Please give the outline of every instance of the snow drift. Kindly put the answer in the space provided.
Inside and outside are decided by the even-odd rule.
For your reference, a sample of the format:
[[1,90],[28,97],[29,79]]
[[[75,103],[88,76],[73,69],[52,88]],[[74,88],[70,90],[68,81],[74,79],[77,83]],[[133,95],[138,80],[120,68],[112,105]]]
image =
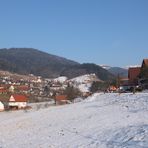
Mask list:
[[47,147],[52,148],[144,148],[148,147],[148,93],[128,94],[108,94],[99,93],[92,96],[81,102],[73,104],[61,106],[55,106],[42,109],[39,110],[21,111],[4,112],[0,113],[0,147],[7,148],[27,148],[43,148]]

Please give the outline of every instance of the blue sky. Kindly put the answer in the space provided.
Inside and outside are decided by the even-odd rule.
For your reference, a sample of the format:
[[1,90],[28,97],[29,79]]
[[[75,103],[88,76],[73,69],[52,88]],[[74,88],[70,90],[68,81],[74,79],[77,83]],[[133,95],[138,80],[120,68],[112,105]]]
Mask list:
[[29,47],[34,48],[53,54],[61,56],[83,63],[90,62],[88,63],[105,64],[115,66],[121,66],[141,64],[143,58],[148,58],[148,0],[0,0],[0,48],[21,47]]

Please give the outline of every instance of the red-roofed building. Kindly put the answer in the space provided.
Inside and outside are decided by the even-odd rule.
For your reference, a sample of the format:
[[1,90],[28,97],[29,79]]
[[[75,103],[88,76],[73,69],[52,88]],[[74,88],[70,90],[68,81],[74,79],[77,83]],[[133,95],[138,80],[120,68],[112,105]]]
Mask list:
[[56,98],[57,101],[66,100],[67,100],[67,95],[57,95]]
[[60,104],[60,105],[69,103],[67,96],[68,95],[56,95],[55,98],[56,104]]
[[12,108],[10,107],[15,107],[20,109],[21,108],[25,108],[27,105],[28,98],[24,95],[16,94],[14,94],[10,96],[9,101],[9,107]]
[[148,67],[148,59],[144,59],[142,63],[141,69],[142,68]]
[[137,85],[138,83],[138,77],[140,73],[141,69],[141,67],[131,67],[133,68],[129,68],[128,73],[129,85]]
[[2,87],[0,87],[0,94],[4,94],[8,93],[8,90]]
[[125,86],[127,86],[129,83],[129,79],[126,77],[121,77],[119,80],[120,85]]
[[19,85],[21,86],[17,86],[17,88],[19,91],[27,94],[29,90],[29,86],[25,85]]
[[145,89],[148,89],[148,59],[144,59],[142,63],[141,69],[140,78],[139,82],[141,86]]

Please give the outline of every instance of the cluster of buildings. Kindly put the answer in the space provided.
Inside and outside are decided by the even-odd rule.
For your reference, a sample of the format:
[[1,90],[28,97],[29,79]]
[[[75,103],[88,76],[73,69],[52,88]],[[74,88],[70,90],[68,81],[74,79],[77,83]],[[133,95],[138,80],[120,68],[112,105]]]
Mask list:
[[98,80],[95,74],[91,74],[82,76],[69,80],[67,77],[63,76],[59,77],[55,79],[45,79],[41,77],[36,77],[32,75],[33,76],[23,79],[24,78],[19,79],[15,77],[5,76],[0,76],[0,111],[10,109],[23,109],[27,107],[27,102],[38,102],[49,101],[54,99],[57,102],[61,102],[65,100],[67,101],[69,100],[68,96],[64,93],[67,87],[71,86],[77,88],[81,91],[83,97],[84,96],[90,95],[90,88],[93,81],[97,81]]
[[15,85],[1,84],[0,87],[0,111],[12,109],[23,109],[27,107],[27,103],[29,99],[28,95],[29,87],[26,85]]
[[[69,100],[68,96],[64,93],[66,89],[70,86],[79,89],[81,93],[81,97],[86,97],[90,95],[91,94],[90,89],[92,85],[93,82],[103,82],[94,74],[89,74],[81,76],[68,80],[68,78],[64,76],[59,77],[55,79],[43,79],[42,77],[38,77],[31,75],[27,77],[22,78],[14,75],[9,76],[5,74],[1,75],[0,76],[0,111],[2,111],[8,109],[22,109],[27,108],[27,103],[30,102],[37,102],[55,100],[55,102],[62,102],[66,100],[67,101]],[[123,89],[128,89],[128,90],[139,87],[140,86],[141,88],[148,89],[148,59],[144,59],[142,63],[141,67],[130,67],[128,70],[128,76],[127,78],[123,78],[119,76],[118,77],[118,88]],[[116,91],[116,87],[111,86],[113,87],[109,88],[114,91]]]
[[35,90],[37,87],[40,88],[42,82],[41,77],[37,77],[32,75],[26,76],[19,75],[15,74],[12,74],[8,72],[1,72],[0,75],[0,111],[6,110],[23,109],[28,107],[27,104],[29,102],[30,102],[31,95],[35,95],[36,91]]
[[[148,59],[144,59],[142,62],[141,66],[139,67],[130,67],[128,70],[128,77],[126,78],[121,78],[120,75],[118,79],[119,83],[119,86],[122,88],[129,88],[127,89],[131,88],[132,89],[136,87],[138,88],[138,87],[142,89],[148,89]],[[145,70],[146,75],[143,75],[143,73]]]

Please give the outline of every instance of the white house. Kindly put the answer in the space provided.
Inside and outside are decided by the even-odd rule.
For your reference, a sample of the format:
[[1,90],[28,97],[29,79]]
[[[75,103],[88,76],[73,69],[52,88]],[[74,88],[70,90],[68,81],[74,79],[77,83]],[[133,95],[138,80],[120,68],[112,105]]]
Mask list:
[[15,95],[11,95],[9,99],[9,107],[11,108],[15,107],[19,109],[24,108],[28,105],[27,104],[28,99],[25,95],[13,94]]
[[0,100],[0,111],[4,111],[4,105]]
[[12,84],[9,88],[9,91],[13,93],[15,88],[14,87]]

